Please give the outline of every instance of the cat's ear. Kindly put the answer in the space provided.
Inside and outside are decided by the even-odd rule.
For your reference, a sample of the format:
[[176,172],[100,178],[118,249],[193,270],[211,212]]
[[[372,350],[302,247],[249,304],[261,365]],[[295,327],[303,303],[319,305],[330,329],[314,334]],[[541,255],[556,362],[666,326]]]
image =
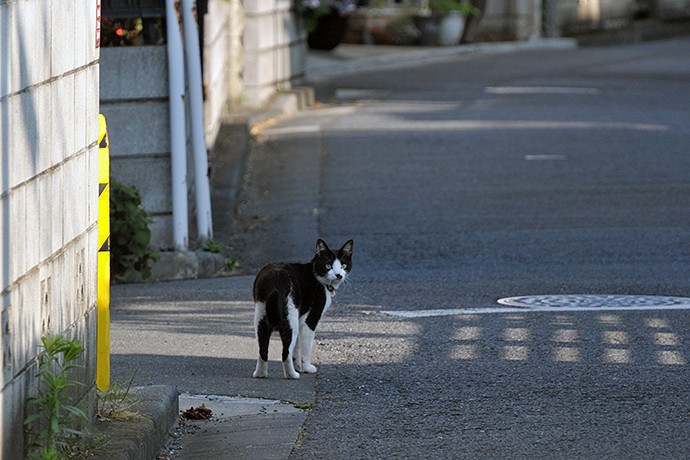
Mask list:
[[316,243],[316,254],[320,254],[321,253],[330,251],[327,245],[322,239],[318,239]]
[[352,257],[353,247],[354,241],[351,239],[346,242],[342,247],[339,252],[341,254],[348,257]]

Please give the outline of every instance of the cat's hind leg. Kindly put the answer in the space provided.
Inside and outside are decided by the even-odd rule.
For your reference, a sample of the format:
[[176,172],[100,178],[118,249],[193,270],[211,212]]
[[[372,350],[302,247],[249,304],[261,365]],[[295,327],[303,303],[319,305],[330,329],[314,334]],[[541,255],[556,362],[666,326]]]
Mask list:
[[258,378],[265,378],[268,374],[268,350],[271,336],[273,329],[268,323],[265,316],[265,306],[263,303],[257,302],[255,316],[255,327],[259,348],[259,355],[253,377]]
[[297,372],[303,372],[302,366],[301,351],[301,342],[299,333],[298,332],[296,343],[293,351],[292,358],[293,363],[294,367]]
[[292,357],[297,339],[297,330],[285,328],[280,331],[283,347],[282,364],[285,378],[290,379],[299,379],[300,375],[295,369]]
[[283,347],[282,361],[285,378],[292,379],[297,379],[301,376],[295,369],[293,359],[296,345],[298,340],[299,324],[299,316],[298,311],[291,297],[288,297],[287,308],[287,322],[282,325],[280,329],[280,333]]

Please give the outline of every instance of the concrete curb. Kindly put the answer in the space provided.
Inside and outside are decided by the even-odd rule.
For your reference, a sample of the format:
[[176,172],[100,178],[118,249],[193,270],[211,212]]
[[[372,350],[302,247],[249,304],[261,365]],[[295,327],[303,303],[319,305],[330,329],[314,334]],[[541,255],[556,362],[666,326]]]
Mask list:
[[132,388],[130,392],[131,398],[140,401],[136,408],[141,416],[126,420],[96,421],[94,428],[97,433],[106,436],[107,440],[106,444],[94,452],[91,458],[107,460],[150,460],[157,457],[170,439],[170,434],[177,423],[179,417],[178,398],[179,394],[175,387],[161,385]]

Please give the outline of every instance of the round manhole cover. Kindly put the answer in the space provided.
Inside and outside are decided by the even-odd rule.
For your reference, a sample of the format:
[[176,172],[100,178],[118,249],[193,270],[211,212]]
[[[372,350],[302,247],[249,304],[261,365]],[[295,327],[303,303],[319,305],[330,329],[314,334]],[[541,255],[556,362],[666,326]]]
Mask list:
[[499,304],[515,307],[537,309],[571,309],[594,310],[623,309],[690,309],[690,298],[663,296],[635,295],[534,295],[503,298],[498,300]]

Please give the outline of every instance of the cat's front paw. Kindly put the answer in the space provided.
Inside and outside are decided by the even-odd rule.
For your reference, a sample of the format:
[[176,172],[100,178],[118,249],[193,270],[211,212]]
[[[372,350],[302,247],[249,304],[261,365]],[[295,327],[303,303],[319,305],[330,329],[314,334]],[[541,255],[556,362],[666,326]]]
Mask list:
[[284,375],[286,379],[298,379],[300,378],[300,374],[294,369],[294,365],[291,359],[287,360],[283,362],[283,367]]
[[301,370],[306,373],[312,374],[317,372],[317,367],[309,363],[304,363]]
[[285,371],[285,378],[288,379],[298,379],[300,378],[300,374],[297,372],[293,370],[294,371]]

